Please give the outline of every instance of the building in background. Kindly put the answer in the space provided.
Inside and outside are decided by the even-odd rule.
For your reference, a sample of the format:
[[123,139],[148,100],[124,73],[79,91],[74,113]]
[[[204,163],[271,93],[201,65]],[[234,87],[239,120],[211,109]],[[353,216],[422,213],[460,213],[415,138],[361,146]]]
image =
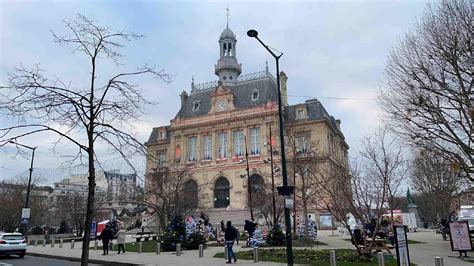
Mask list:
[[[149,153],[155,155],[148,158],[146,172],[145,189],[152,188],[154,183],[160,182],[160,175],[165,174],[173,164],[179,164],[190,169],[190,179],[185,183],[186,199],[193,203],[196,209],[205,209],[214,223],[224,219],[240,224],[246,219],[250,219],[248,210],[249,204],[247,188],[246,153],[248,158],[251,191],[255,196],[266,185],[271,184],[271,168],[269,164],[270,154],[269,144],[272,144],[275,180],[277,187],[282,184],[282,179],[278,172],[280,164],[278,133],[278,100],[276,78],[269,72],[268,65],[264,71],[242,75],[242,66],[237,59],[237,38],[227,26],[219,38],[219,58],[214,68],[219,80],[201,84],[191,83],[190,92],[184,91],[180,94],[181,104],[177,114],[170,124],[153,128],[146,145]],[[322,156],[339,167],[347,167],[347,157],[348,147],[340,127],[340,120],[334,119],[317,99],[311,99],[295,105],[289,105],[287,98],[287,76],[283,71],[280,73],[281,81],[282,102],[285,115],[285,126],[290,128],[296,142],[293,150],[287,149],[288,153],[298,153],[298,158],[311,159]],[[318,219],[323,210],[319,210],[314,206],[310,206],[311,214]],[[310,153],[317,148],[318,154]],[[271,202],[271,196],[266,199]]]

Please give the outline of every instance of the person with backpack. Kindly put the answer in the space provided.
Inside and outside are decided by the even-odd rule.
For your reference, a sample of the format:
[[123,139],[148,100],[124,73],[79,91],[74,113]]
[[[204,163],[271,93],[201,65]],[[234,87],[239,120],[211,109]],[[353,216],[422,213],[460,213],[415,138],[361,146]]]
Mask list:
[[238,245],[238,232],[236,228],[232,226],[232,225],[231,221],[227,221],[227,226],[225,230],[225,238],[228,255],[228,261],[225,263],[231,263],[231,262],[232,257],[234,259],[234,263],[236,263],[237,259],[233,251],[233,245],[236,240]]

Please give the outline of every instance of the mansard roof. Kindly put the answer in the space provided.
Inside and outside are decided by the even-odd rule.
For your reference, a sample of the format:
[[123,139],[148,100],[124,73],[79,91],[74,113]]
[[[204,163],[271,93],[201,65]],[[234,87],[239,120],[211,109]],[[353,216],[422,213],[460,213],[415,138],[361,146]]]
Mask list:
[[[285,109],[286,121],[289,123],[294,123],[300,121],[305,121],[326,120],[331,127],[343,137],[344,137],[337,123],[335,118],[329,114],[319,100],[315,99],[309,99],[304,102],[306,103],[287,106]],[[306,119],[298,120],[296,118],[296,110],[301,106],[306,106],[307,117]]]
[[[225,88],[230,89],[234,97],[234,106],[238,109],[243,109],[269,102],[277,101],[276,80],[271,74],[265,71],[264,71],[239,77],[239,81],[235,84],[226,85]],[[194,86],[187,99],[186,99],[177,115],[180,118],[187,118],[204,115],[208,114],[211,108],[211,94],[218,85],[217,81]],[[258,91],[259,95],[258,99],[256,101],[252,101],[252,92]],[[198,109],[194,108],[195,103],[198,103]]]

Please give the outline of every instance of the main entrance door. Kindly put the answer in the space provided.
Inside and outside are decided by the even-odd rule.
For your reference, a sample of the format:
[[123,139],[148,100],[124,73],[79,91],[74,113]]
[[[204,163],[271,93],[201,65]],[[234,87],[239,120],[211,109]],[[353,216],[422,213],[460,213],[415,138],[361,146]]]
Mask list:
[[220,177],[216,182],[215,184],[214,193],[214,207],[217,208],[225,208],[230,205],[230,188],[228,180],[224,177]]

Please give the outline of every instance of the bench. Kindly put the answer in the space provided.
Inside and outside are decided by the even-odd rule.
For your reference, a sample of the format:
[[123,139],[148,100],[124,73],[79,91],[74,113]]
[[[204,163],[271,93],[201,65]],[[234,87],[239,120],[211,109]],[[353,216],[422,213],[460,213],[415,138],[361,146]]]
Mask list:
[[153,240],[157,240],[158,236],[157,234],[140,234],[138,235],[134,235],[131,237],[136,239],[134,240],[137,242],[145,241],[149,241],[151,237]]

